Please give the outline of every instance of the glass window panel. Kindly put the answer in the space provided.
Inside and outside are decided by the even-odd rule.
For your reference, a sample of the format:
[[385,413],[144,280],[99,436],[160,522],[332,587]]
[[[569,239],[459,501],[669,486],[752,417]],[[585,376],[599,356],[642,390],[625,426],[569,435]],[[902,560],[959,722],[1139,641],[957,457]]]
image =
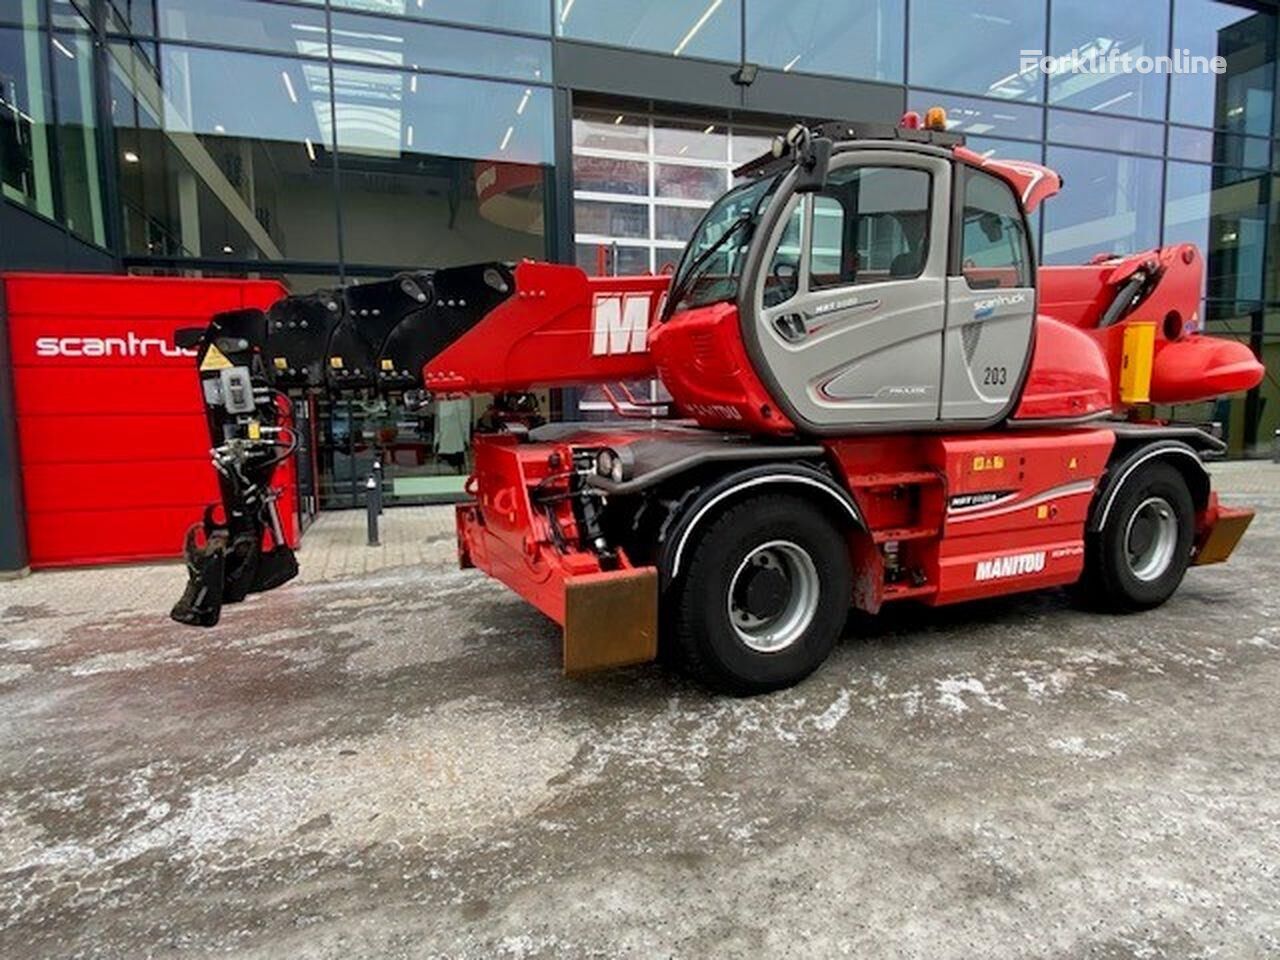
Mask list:
[[1264,13],[1213,0],[1179,0],[1174,6],[1173,46],[1197,57],[1225,57],[1228,69],[1223,76],[1207,72],[1174,74],[1171,79],[1170,120],[1191,125],[1222,128],[1235,132],[1268,136],[1272,134],[1277,20],[1275,13]]
[[[768,273],[765,278],[763,301],[765,307],[770,308],[780,305],[793,297],[799,290],[802,242],[806,204],[799,201],[794,207],[771,258]],[[835,244],[817,248],[814,252],[814,270],[819,273],[838,271],[840,244],[838,240]],[[827,205],[833,201],[826,197],[818,197],[815,201],[820,201],[818,213],[830,220],[833,216],[842,219],[843,214],[833,210]]]
[[1061,174],[1068,187],[1062,195],[1049,201],[1044,210],[1044,262],[1048,264],[1082,264],[1100,253],[1130,253],[1156,246],[1159,240],[1161,165],[1159,160],[1103,153],[1099,151],[1061,147],[1048,147],[1047,166]]
[[54,215],[53,170],[52,106],[47,80],[48,66],[45,35],[36,30],[0,28],[0,192],[5,198],[24,205],[51,219]]
[[1073,0],[1067,3],[1053,3],[1049,54],[1056,58],[1074,58],[1099,65],[1088,72],[1054,72],[1049,77],[1049,102],[1077,109],[1164,120],[1167,73],[1107,70],[1104,58],[1127,55],[1132,58],[1167,56],[1169,44],[1169,7],[1164,0],[1157,2],[1118,4],[1110,0]]
[[333,55],[335,59],[414,69],[431,69],[537,81],[549,81],[551,76],[551,49],[548,41],[366,16],[337,13],[332,18]]
[[627,276],[648,274],[650,270],[650,253],[648,247],[602,243],[600,244],[577,244],[575,248],[575,263],[590,276]]
[[552,162],[551,93],[545,88],[500,82],[338,65],[334,69],[335,97],[343,136],[340,143],[344,153],[355,152],[396,155],[403,151],[538,164]]
[[154,36],[156,31],[155,12],[156,0],[103,0],[108,30],[115,32],[132,33],[141,36]]
[[113,117],[120,154],[117,158],[128,254],[337,261],[336,207],[333,186],[328,70],[322,63],[255,54],[161,46],[158,69],[148,47],[116,42],[110,47]]
[[551,96],[547,89],[499,82],[337,65],[334,72],[345,256],[356,263],[439,266],[481,260],[547,256],[544,232],[547,164],[551,157]]
[[748,3],[747,8],[747,60],[789,72],[812,73],[900,82],[903,78],[903,36],[905,28],[905,0],[868,0],[855,4],[842,0],[790,0],[786,2]]
[[665,53],[671,55],[734,61],[739,60],[741,41],[741,4],[733,0],[651,0],[641,3],[634,0],[556,0],[556,26],[558,34],[568,38]]
[[1020,160],[1038,163],[1043,162],[1041,145],[1037,143],[1004,140],[982,137],[967,137],[966,144],[969,148],[984,157],[1009,160]]
[[[348,262],[441,267],[491,260],[516,261],[524,258],[545,259],[547,254],[544,230],[548,169],[539,165],[457,159],[406,149],[391,153],[344,150],[339,154],[344,252]],[[338,143],[345,142],[343,117],[339,116]]]
[[1016,103],[981,99],[931,91],[911,90],[908,94],[908,109],[924,115],[931,107],[940,106],[947,110],[948,130],[970,136],[990,136],[1032,140],[1041,140],[1043,133],[1043,108],[1026,106]]
[[85,35],[64,34],[52,36],[54,75],[58,124],[58,143],[62,188],[63,220],[74,233],[100,245],[105,243],[105,233],[101,168],[98,148],[94,77],[94,49],[92,41]]
[[[393,16],[416,18],[477,26],[484,26],[519,32],[550,34],[550,8],[547,0],[432,0],[425,4],[419,0],[332,0],[333,8]],[[322,6],[325,0],[301,0]]]
[[1045,36],[1045,3],[1024,0],[912,0],[908,79],[912,84],[984,95],[1000,99],[1040,102],[1043,96],[1043,76],[1038,67],[1023,69],[1020,56],[1022,50],[1042,50]]
[[706,208],[677,207],[663,206],[655,206],[655,238],[661,240],[687,242],[692,236],[696,228],[706,214]]
[[605,157],[574,155],[574,188],[583,191],[643,196],[649,194],[649,164],[641,160],[627,160]]
[[974,289],[1018,288],[1031,285],[1031,250],[1019,205],[1007,184],[995,177],[976,170],[966,170],[962,241],[962,269],[968,285]]
[[0,23],[11,25],[34,27],[44,24],[44,0],[0,0]]
[[575,228],[578,233],[596,236],[647,239],[649,235],[649,208],[646,204],[613,203],[579,200],[575,202]]
[[731,161],[736,164],[742,164],[752,160],[771,150],[773,142],[776,136],[783,131],[759,131],[734,128],[731,140]]
[[1048,140],[1068,145],[1096,147],[1162,156],[1164,152],[1164,125],[1067,111],[1049,110]]
[[662,120],[654,120],[654,151],[656,155],[676,158],[701,159],[723,161],[727,160],[728,140],[726,126],[713,123],[684,123]]
[[1252,177],[1234,176],[1227,169],[1170,161],[1167,175],[1164,242],[1168,244],[1189,243],[1196,245],[1206,258],[1207,296],[1219,299],[1256,299],[1262,297],[1267,224],[1267,210],[1263,193],[1268,177],[1261,174]]
[[[91,29],[88,17],[91,12],[90,5],[90,0],[51,0],[50,11],[52,25],[59,28],[74,30],[87,30]],[[0,0],[0,10],[4,5],[4,1]]]
[[1168,156],[1176,159],[1259,169],[1269,168],[1271,161],[1271,141],[1262,138],[1248,137],[1209,130],[1170,126]]
[[717,167],[702,167],[663,163],[657,163],[654,168],[656,196],[668,198],[713,201],[727,190],[726,171]]
[[925,171],[883,167],[848,167],[833,172],[824,191],[815,197],[811,249],[811,289],[817,289],[913,278],[922,274],[926,259],[931,177]]
[[221,44],[271,52],[321,57],[328,56],[324,10],[256,2],[252,0],[220,0],[216,4],[204,0],[157,0],[157,14],[160,35],[166,39]]
[[573,122],[573,141],[575,147],[647,154],[649,147],[648,121],[643,117],[635,117],[622,113],[599,113],[592,112],[576,115]]

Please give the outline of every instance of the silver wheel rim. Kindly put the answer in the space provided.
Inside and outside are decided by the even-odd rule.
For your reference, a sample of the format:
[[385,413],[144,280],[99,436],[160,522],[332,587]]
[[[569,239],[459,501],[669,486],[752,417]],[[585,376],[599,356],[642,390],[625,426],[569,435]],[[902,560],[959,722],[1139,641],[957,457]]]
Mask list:
[[1168,569],[1175,555],[1179,533],[1176,513],[1168,501],[1160,497],[1150,497],[1142,502],[1129,518],[1124,539],[1125,554],[1130,571],[1139,581],[1150,582],[1159,579]]
[[[763,653],[774,653],[790,647],[806,632],[817,613],[821,587],[816,565],[807,551],[790,541],[772,541],[754,548],[741,562],[730,582],[728,598],[729,621],[738,639],[751,650]],[[788,591],[782,611],[773,616],[763,619],[754,615],[738,604],[739,586],[745,573],[752,567],[772,568],[782,574],[787,582]]]

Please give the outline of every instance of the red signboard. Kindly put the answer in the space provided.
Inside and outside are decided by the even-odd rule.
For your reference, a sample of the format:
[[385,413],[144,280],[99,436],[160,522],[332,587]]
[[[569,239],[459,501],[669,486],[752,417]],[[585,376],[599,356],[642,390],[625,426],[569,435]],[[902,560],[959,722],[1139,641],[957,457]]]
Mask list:
[[[214,313],[250,307],[266,307],[287,292],[276,282],[40,274],[4,276],[31,567],[37,568],[179,557],[184,532],[219,495],[193,354],[175,347],[172,336],[178,328],[205,325]],[[289,462],[276,474],[285,494],[279,506],[290,543],[298,541],[293,464]]]

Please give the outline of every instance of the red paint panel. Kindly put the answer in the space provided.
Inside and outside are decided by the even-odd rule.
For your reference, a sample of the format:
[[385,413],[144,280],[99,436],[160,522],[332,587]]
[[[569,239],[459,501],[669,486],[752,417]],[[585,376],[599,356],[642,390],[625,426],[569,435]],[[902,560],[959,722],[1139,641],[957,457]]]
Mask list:
[[104,414],[95,418],[93,430],[84,431],[82,416],[75,413],[23,417],[19,422],[19,439],[25,465],[123,462],[137,463],[137,451],[144,450],[153,462],[183,459],[208,459],[210,440],[203,417],[184,412],[146,417]]
[[[208,459],[209,441],[194,358],[172,345],[176,329],[205,325],[214,313],[270,304],[287,293],[275,282],[49,275],[4,276],[31,563],[36,567],[178,558],[185,530],[218,495],[216,475]],[[286,491],[280,505],[289,541],[297,543],[293,464],[279,470],[276,481]]]

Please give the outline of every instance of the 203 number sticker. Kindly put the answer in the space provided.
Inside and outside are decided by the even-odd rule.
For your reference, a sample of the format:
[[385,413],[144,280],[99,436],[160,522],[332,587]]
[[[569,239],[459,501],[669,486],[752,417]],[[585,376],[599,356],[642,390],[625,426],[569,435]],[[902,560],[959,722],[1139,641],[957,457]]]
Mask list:
[[1007,367],[1001,366],[994,367],[990,366],[984,368],[983,385],[991,385],[1000,386],[1007,385]]

